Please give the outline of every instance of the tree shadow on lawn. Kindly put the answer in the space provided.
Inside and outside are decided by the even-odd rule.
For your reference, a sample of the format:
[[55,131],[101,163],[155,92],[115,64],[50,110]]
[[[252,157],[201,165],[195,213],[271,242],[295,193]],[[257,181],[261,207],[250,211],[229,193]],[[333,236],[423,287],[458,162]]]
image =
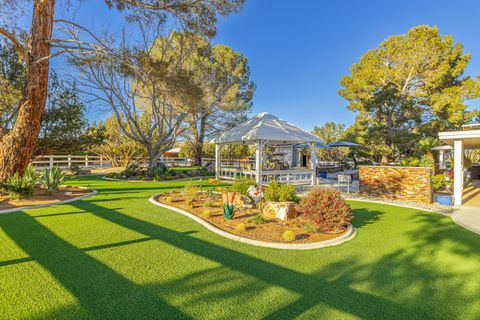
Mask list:
[[[301,273],[253,257],[246,254],[177,232],[173,230],[89,203],[78,203],[79,208],[90,211],[100,217],[150,237],[160,240],[190,253],[218,262],[223,266],[255,278],[270,286],[280,287],[300,295],[298,300],[279,309],[266,318],[273,318],[297,316],[319,304],[323,304],[338,310],[363,318],[430,318],[434,313],[441,318],[443,313],[437,311],[440,305],[444,308],[442,312],[454,313],[459,305],[442,305],[444,295],[438,300],[432,292],[439,290],[448,295],[455,291],[455,299],[450,298],[450,302],[457,300],[463,304],[469,298],[461,292],[468,280],[455,276],[455,281],[444,271],[429,267],[428,258],[422,252],[424,246],[412,247],[406,253],[402,248],[389,255],[383,256],[380,260],[364,264],[348,258],[336,263],[328,265],[315,275]],[[375,217],[379,216],[379,212],[370,212],[363,208],[357,216],[366,216],[359,221],[365,225]],[[378,296],[351,288],[358,284],[369,286],[372,291],[378,291]],[[380,296],[385,291],[405,302],[400,304]],[[431,280],[447,279],[439,286]],[[407,285],[411,290],[403,290],[402,285]],[[434,247],[438,246],[434,243],[427,243]],[[402,292],[409,293],[402,298]],[[330,277],[333,273],[337,277]],[[428,261],[424,265],[423,260]]]
[[372,224],[373,224],[379,221],[381,216],[385,212],[381,211],[373,211],[366,208],[354,208],[353,211],[354,214],[354,218],[351,223],[355,226],[356,229],[360,229]]
[[[94,318],[138,318],[145,317],[186,318],[190,317],[179,307],[167,304],[162,297],[188,297],[182,304],[204,304],[203,316],[211,316],[209,307],[223,303],[225,318],[236,318],[233,309],[237,308],[249,312],[245,305],[257,303],[260,311],[267,315],[261,318],[276,319],[303,316],[316,318],[326,310],[368,319],[393,319],[450,318],[457,316],[459,311],[471,309],[479,297],[470,290],[463,291],[475,277],[473,270],[462,273],[452,273],[447,268],[439,269],[432,260],[439,261],[431,253],[442,249],[440,244],[430,240],[438,238],[437,232],[441,232],[443,236],[455,238],[459,228],[442,220],[438,230],[426,228],[439,221],[423,215],[418,219],[420,234],[415,231],[408,232],[413,243],[386,254],[379,253],[379,259],[367,259],[361,255],[376,253],[367,251],[376,249],[375,243],[356,243],[357,239],[338,247],[302,252],[288,252],[279,250],[250,247],[211,235],[224,243],[269,256],[273,252],[288,259],[293,259],[296,264],[304,262],[315,265],[315,260],[333,256],[334,251],[346,256],[330,263],[312,273],[302,273],[232,249],[163,227],[85,200],[73,203],[76,208],[88,211],[99,217],[144,235],[143,241],[160,240],[185,252],[219,263],[220,267],[195,272],[163,283],[148,285],[137,285],[85,253],[103,247],[80,249],[72,246],[23,212],[0,216],[0,226],[19,246],[44,267],[67,289],[76,296],[82,307]],[[362,208],[357,213],[358,224],[365,228],[383,213]],[[288,297],[278,297],[273,301],[262,301],[262,294],[270,288],[280,288],[293,294]],[[479,243],[475,239],[470,254],[478,253]],[[472,318],[480,316],[479,310],[470,314]],[[174,267],[176,261],[171,261],[165,268]],[[59,316],[59,310],[49,316]],[[127,241],[117,246],[131,244]],[[465,240],[474,239],[465,235]]]
[[[154,316],[158,318],[189,318],[184,313],[168,304],[147,288],[133,283],[117,273],[104,264],[93,258],[84,252],[92,249],[83,250],[73,246],[59,237],[39,223],[32,217],[23,212],[0,215],[0,226],[10,238],[33,259],[46,269],[68,290],[75,296],[80,304],[87,312],[90,317],[99,319],[140,318],[150,318]],[[63,314],[61,318],[68,318],[68,314]]]

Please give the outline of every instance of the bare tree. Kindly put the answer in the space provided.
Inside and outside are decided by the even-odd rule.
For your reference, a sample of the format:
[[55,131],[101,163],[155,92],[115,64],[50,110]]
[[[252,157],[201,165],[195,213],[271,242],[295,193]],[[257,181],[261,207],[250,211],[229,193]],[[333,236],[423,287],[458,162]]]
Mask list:
[[[126,47],[123,41],[119,46],[114,44],[115,40],[100,40],[103,53],[92,57],[86,57],[71,52],[71,61],[83,75],[77,81],[81,92],[90,97],[98,104],[103,104],[111,108],[124,134],[145,147],[148,152],[148,168],[151,170],[156,167],[159,159],[164,152],[172,147],[178,136],[186,130],[184,123],[188,110],[187,106],[197,103],[202,97],[202,90],[196,86],[192,77],[182,66],[182,62],[189,53],[188,48],[184,48],[184,54],[173,59],[168,55],[153,57],[148,48],[150,41],[148,34],[152,34],[155,39],[161,29],[156,27],[157,33],[148,32],[146,26],[141,26],[142,33],[145,40],[144,48],[132,50]],[[171,47],[171,43],[165,41],[163,45],[166,51]]]

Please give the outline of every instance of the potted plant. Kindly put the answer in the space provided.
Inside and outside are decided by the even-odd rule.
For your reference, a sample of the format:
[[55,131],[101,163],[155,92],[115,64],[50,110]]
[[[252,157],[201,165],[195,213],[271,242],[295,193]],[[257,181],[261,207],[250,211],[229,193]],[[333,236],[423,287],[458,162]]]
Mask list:
[[454,178],[453,171],[445,171],[447,172],[437,174],[432,177],[432,182],[435,193],[434,196],[434,201],[439,204],[449,206],[453,205],[453,200],[452,189]]

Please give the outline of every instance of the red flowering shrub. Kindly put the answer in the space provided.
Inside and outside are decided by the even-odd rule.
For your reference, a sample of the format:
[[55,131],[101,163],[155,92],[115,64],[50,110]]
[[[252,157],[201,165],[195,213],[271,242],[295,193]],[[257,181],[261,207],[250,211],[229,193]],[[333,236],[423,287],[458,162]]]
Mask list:
[[353,218],[353,214],[351,209],[337,190],[330,188],[313,188],[306,197],[302,198],[300,204],[300,209],[306,218],[316,223],[320,231],[327,232],[339,232],[348,225]]

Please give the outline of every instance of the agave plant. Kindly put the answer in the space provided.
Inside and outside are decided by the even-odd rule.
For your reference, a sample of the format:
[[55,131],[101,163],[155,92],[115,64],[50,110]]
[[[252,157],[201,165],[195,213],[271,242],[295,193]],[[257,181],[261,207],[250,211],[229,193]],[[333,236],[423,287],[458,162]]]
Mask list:
[[60,185],[64,182],[65,178],[65,174],[59,167],[55,167],[50,169],[45,169],[41,177],[41,183],[43,187],[46,191],[48,195],[52,195],[54,192],[58,191]]

